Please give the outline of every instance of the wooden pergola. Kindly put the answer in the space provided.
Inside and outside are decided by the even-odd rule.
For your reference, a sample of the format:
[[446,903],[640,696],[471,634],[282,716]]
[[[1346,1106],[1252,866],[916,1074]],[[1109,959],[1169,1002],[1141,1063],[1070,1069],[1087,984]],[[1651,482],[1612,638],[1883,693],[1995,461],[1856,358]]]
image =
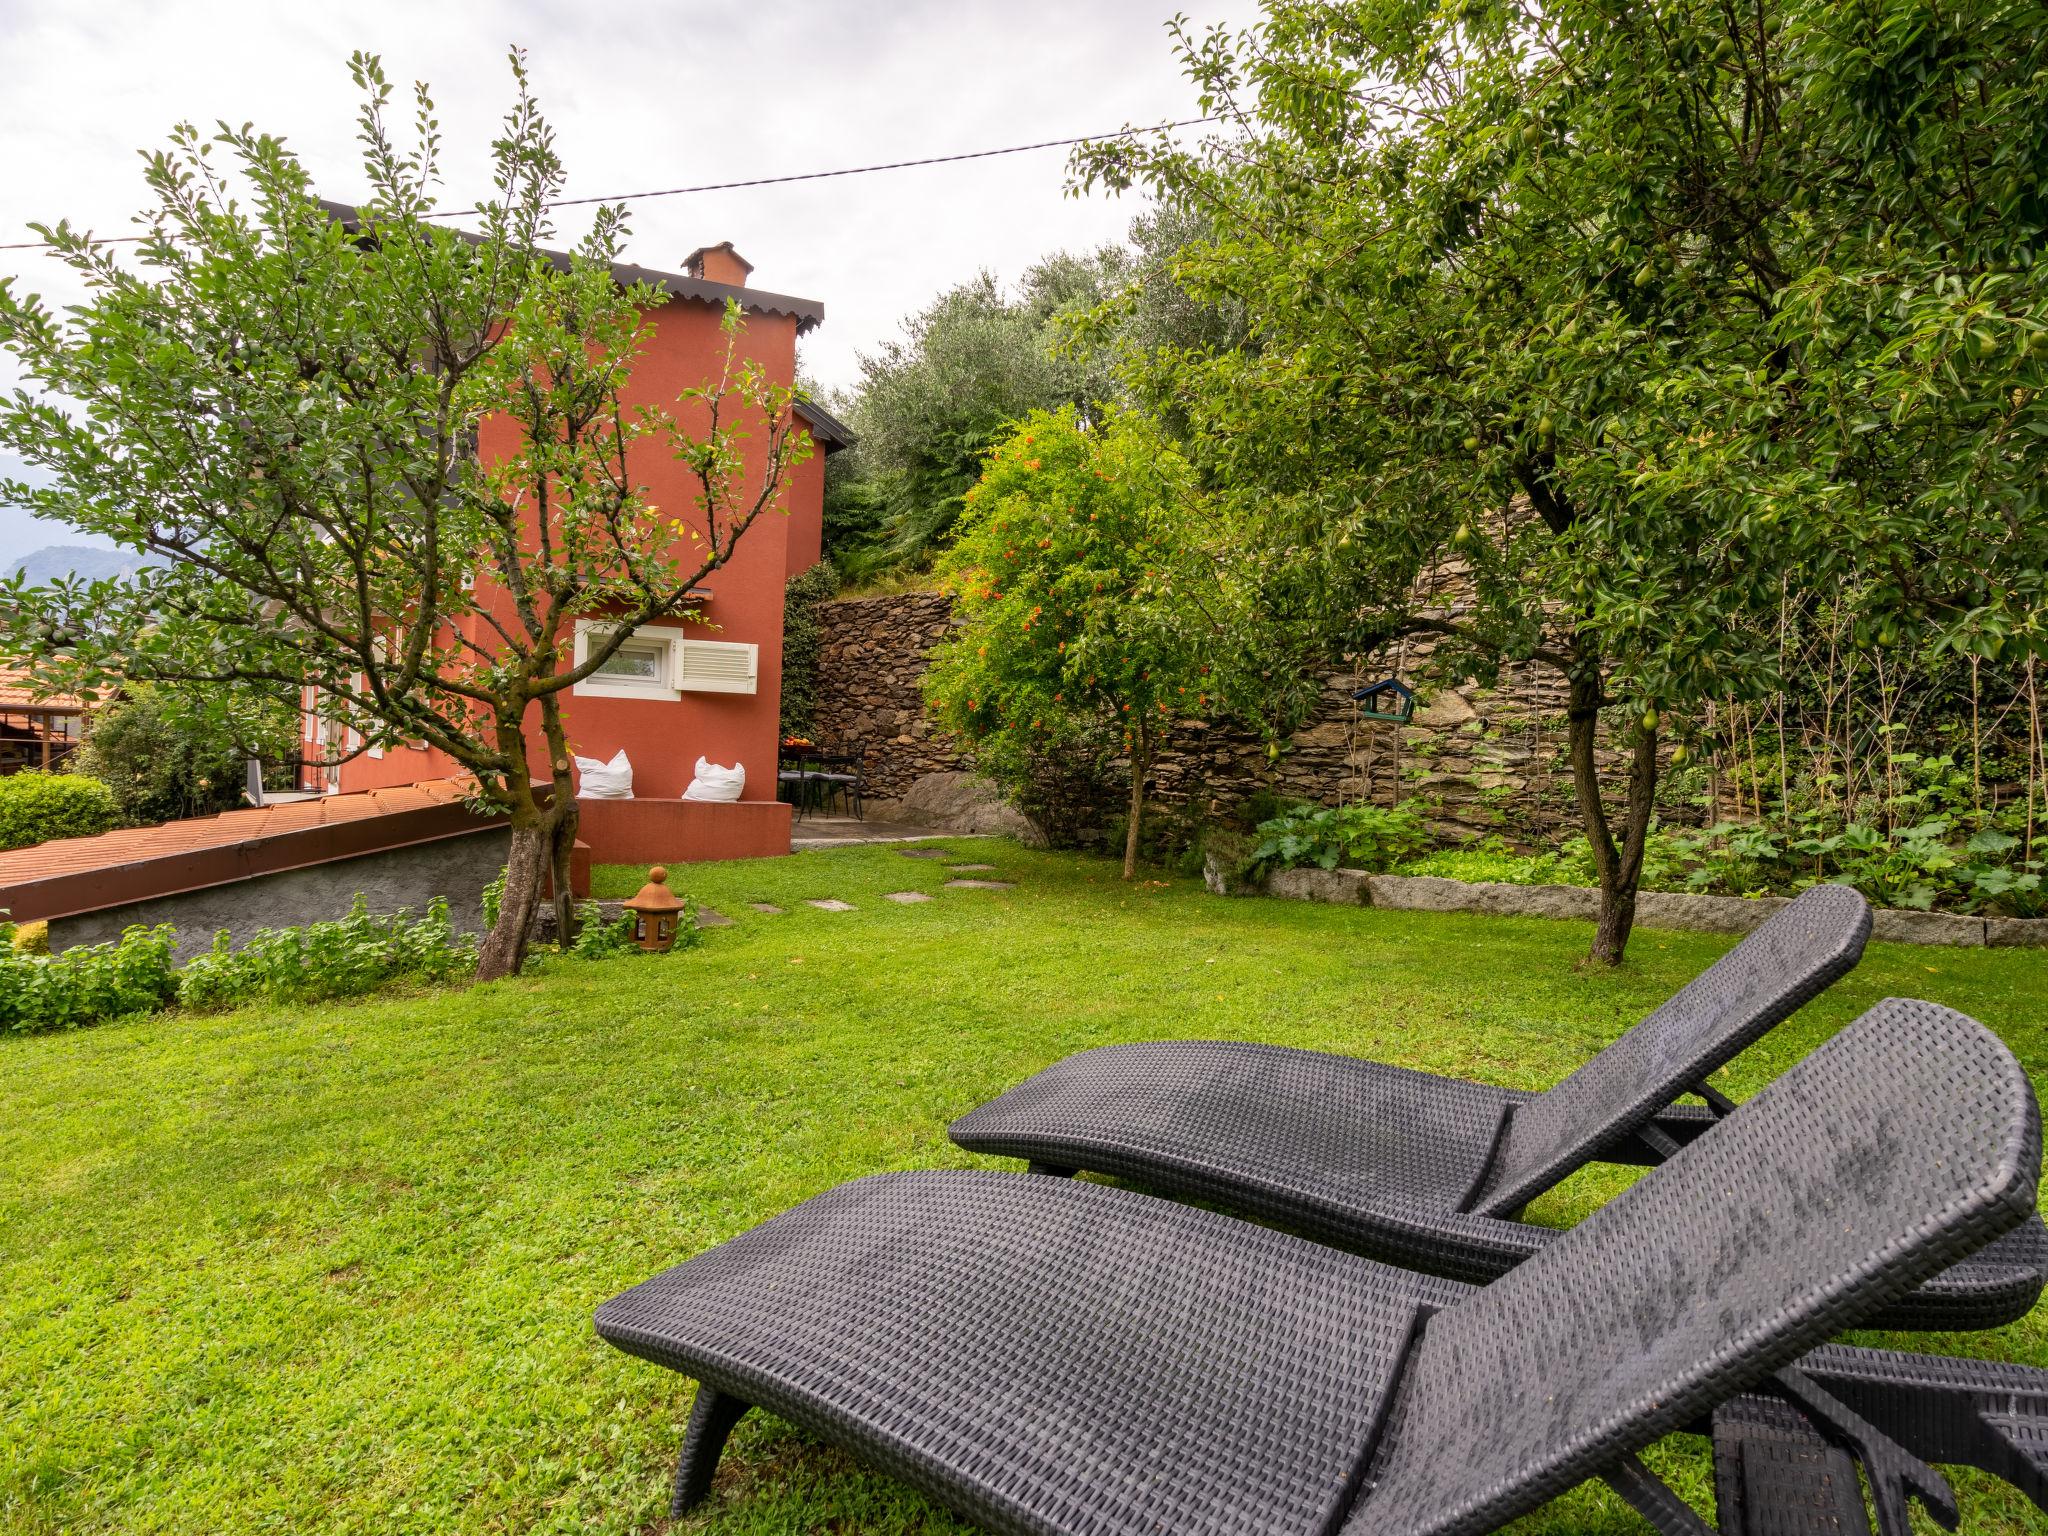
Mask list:
[[52,768],[72,752],[82,738],[85,718],[97,701],[70,695],[40,693],[27,672],[0,664],[0,776],[32,768]]

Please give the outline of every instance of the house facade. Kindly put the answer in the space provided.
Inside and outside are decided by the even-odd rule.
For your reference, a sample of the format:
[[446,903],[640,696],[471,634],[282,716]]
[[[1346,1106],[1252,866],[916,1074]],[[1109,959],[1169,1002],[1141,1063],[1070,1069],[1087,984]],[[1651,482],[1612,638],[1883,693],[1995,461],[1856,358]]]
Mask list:
[[[623,749],[632,766],[634,803],[586,801],[584,825],[596,862],[747,856],[788,852],[788,810],[775,804],[785,582],[820,559],[825,457],[852,441],[845,428],[823,410],[804,404],[797,412],[813,451],[789,476],[778,508],[764,512],[740,540],[734,557],[701,583],[700,617],[645,626],[599,672],[571,689],[563,710],[573,753],[606,762]],[[696,250],[676,274],[622,265],[614,271],[620,284],[649,283],[662,297],[644,313],[650,330],[624,400],[674,410],[680,393],[718,378],[727,342],[720,323],[728,299],[744,312],[737,350],[780,385],[794,382],[797,338],[822,321],[823,304],[752,287],[750,266],[727,244]],[[334,767],[307,769],[303,787],[338,794],[449,778],[463,771],[451,758],[426,747],[392,747],[363,752]],[[628,464],[656,507],[692,507],[696,483],[657,440],[634,443]],[[301,699],[304,759],[314,763],[363,745],[322,710],[310,688]],[[746,772],[740,807],[680,802],[699,757]],[[478,448],[487,457],[511,448],[518,427],[506,418],[486,419]],[[764,431],[748,444],[756,485],[766,451]],[[605,622],[597,613],[575,621],[579,661],[589,629]],[[675,558],[693,569],[699,558],[680,540]],[[545,760],[536,724],[530,744],[537,760]]]

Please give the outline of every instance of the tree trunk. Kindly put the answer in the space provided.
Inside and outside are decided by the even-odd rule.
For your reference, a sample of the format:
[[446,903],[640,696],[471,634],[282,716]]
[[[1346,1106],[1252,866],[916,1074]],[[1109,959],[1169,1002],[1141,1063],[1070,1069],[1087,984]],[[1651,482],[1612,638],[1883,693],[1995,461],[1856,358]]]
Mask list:
[[1589,661],[1572,674],[1568,740],[1574,787],[1598,879],[1600,896],[1599,916],[1587,963],[1608,966],[1620,964],[1632,929],[1657,777],[1657,731],[1637,723],[1632,732],[1633,748],[1622,838],[1617,846],[1601,795],[1595,752],[1599,711],[1606,699],[1597,664]]
[[578,928],[575,898],[571,883],[572,856],[580,820],[580,808],[573,796],[558,796],[564,810],[555,826],[550,845],[550,874],[558,933],[564,946],[574,941]]
[[565,947],[575,940],[578,925],[570,874],[575,837],[580,823],[580,809],[575,798],[559,694],[547,694],[541,700],[541,717],[544,738],[548,744],[552,791],[551,806],[557,814],[548,854],[558,941]]
[[482,982],[517,974],[523,965],[553,841],[552,809],[530,804],[515,806],[503,898],[496,926],[485,936],[480,946],[476,976]]
[[1122,879],[1129,880],[1135,877],[1139,845],[1144,792],[1144,784],[1148,758],[1146,726],[1141,716],[1136,728],[1131,755],[1131,785],[1122,873]]

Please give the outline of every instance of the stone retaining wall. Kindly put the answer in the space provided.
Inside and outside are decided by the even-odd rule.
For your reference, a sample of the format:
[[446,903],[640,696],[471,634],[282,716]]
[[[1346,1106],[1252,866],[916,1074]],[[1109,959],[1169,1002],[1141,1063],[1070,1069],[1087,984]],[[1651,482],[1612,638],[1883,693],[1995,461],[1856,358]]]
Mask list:
[[[1365,720],[1349,695],[1389,674],[1413,681],[1437,642],[1416,636],[1387,656],[1336,665],[1323,678],[1320,702],[1275,763],[1256,733],[1189,722],[1177,724],[1153,771],[1155,801],[1201,820],[1227,815],[1258,792],[1326,804],[1422,797],[1441,830],[1454,837],[1499,833],[1522,845],[1540,845],[1579,826],[1564,750],[1565,685],[1552,669],[1531,665],[1506,668],[1496,688],[1465,686],[1422,691],[1414,719],[1405,724]],[[931,723],[919,689],[930,648],[956,625],[949,597],[939,593],[913,592],[822,603],[816,611],[821,633],[814,734],[825,749],[859,756],[871,800],[897,802],[926,775],[970,770],[972,760]],[[1618,794],[1621,753],[1602,750],[1600,764]],[[1442,577],[1455,592],[1462,573],[1453,570]],[[1437,612],[1455,613],[1458,602],[1447,598]]]
[[484,887],[497,878],[509,857],[510,833],[505,826],[479,822],[475,829],[458,835],[203,887],[50,920],[50,947],[54,953],[78,945],[114,941],[128,925],[170,923],[179,930],[175,959],[182,964],[210,948],[217,930],[228,929],[238,943],[258,930],[345,918],[359,895],[372,913],[421,912],[435,895],[448,898],[452,928],[458,933],[481,932],[481,898]]
[[948,595],[912,592],[880,597],[838,600],[817,605],[820,635],[812,732],[823,750],[856,756],[860,762],[869,800],[897,802],[927,774],[960,772],[972,763],[929,719],[920,690],[929,650],[957,624]]

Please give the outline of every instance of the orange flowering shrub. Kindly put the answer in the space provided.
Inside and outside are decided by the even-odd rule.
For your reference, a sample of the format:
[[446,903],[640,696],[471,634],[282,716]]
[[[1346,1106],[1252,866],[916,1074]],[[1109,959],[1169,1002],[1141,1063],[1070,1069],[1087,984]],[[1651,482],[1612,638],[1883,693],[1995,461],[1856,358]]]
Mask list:
[[1189,599],[1204,570],[1194,545],[1200,494],[1188,464],[1148,418],[1124,411],[1085,426],[1070,411],[1035,413],[991,453],[961,521],[959,540],[940,568],[966,624],[937,650],[923,686],[934,714],[946,728],[975,746],[982,769],[1000,782],[1024,776],[1034,758],[1092,737],[1128,759],[1132,790],[1126,873],[1132,868],[1145,772],[1177,715],[1186,716],[1187,683],[1200,674],[1207,634],[1200,607]]

